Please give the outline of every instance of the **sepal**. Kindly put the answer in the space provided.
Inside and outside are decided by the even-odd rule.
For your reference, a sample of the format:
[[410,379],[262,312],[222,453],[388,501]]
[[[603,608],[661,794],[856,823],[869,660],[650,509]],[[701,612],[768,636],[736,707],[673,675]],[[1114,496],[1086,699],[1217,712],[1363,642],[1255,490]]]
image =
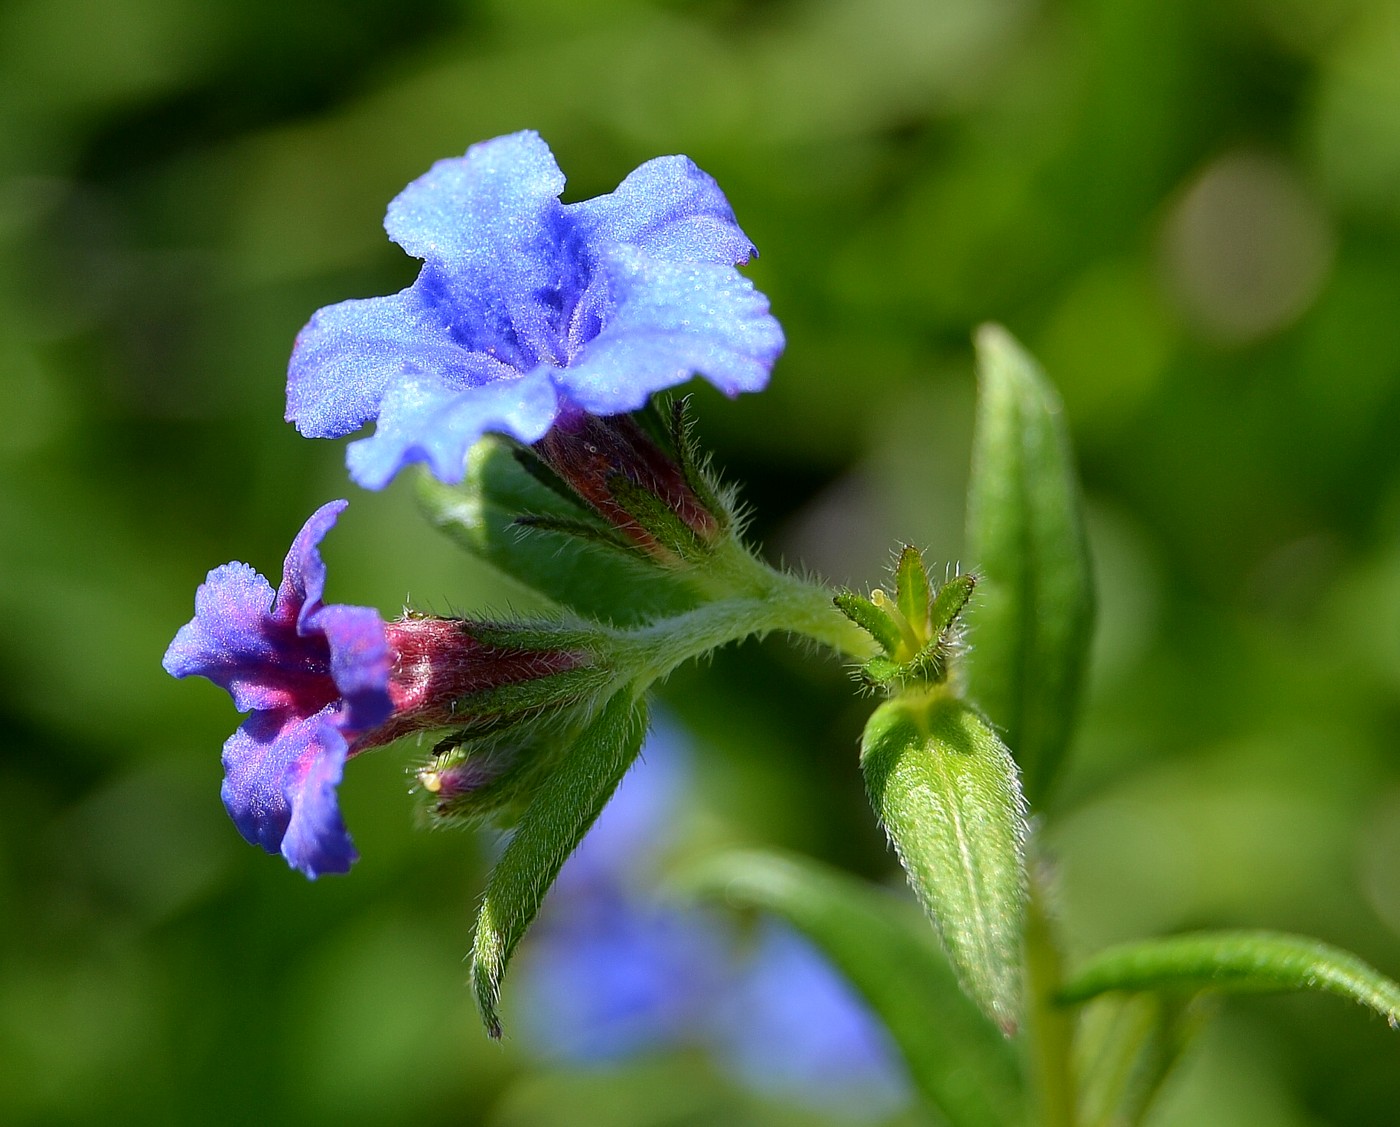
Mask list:
[[562,419],[530,450],[626,546],[655,565],[672,570],[703,564],[731,533],[736,523],[731,501],[711,479],[696,450],[684,400],[672,406],[666,427],[647,428],[647,415],[598,416],[579,411]]
[[429,760],[416,771],[417,786],[426,798],[426,814],[432,822],[445,825],[493,825],[503,829],[515,825],[544,778],[564,754],[586,718],[581,708],[576,715],[549,725],[523,723],[507,729],[471,735],[463,732],[442,739],[434,748]]
[[904,546],[895,564],[895,594],[876,589],[869,599],[850,591],[840,591],[833,600],[844,615],[867,632],[885,650],[858,667],[862,680],[871,687],[892,690],[941,684],[949,678],[955,657],[962,649],[961,615],[977,583],[975,575],[956,572],[937,585],[931,580],[920,553],[913,546]]
[[471,450],[465,479],[459,487],[446,485],[424,472],[417,481],[418,502],[430,521],[459,545],[515,583],[525,585],[554,604],[584,616],[626,625],[681,613],[697,605],[697,596],[681,577],[650,565],[622,543],[619,535],[567,491],[533,454],[495,436],[487,436]]

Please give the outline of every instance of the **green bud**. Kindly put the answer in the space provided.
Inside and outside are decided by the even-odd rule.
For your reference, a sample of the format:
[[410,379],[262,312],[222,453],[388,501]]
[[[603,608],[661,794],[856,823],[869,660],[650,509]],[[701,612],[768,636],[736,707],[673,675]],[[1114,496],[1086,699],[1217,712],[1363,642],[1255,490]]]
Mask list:
[[1021,990],[1021,932],[1026,899],[1024,807],[1014,760],[979,711],[947,692],[908,693],[884,703],[872,716],[863,735],[861,760],[872,804],[891,841],[912,886],[934,924],[965,991],[1009,1035],[1019,1023]]

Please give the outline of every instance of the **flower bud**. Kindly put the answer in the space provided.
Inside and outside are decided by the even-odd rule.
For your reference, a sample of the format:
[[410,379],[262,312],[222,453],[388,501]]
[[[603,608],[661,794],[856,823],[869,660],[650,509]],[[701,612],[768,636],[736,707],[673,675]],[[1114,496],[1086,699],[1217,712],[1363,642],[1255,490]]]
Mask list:
[[411,732],[440,728],[485,731],[524,715],[579,702],[608,679],[609,673],[598,654],[597,639],[587,632],[560,628],[479,623],[457,619],[410,615],[384,626],[392,661],[387,688],[394,710],[386,722],[356,741],[351,754],[382,745]]
[[696,468],[686,436],[683,408],[677,408],[673,431],[678,456],[666,452],[629,414],[603,417],[579,411],[560,417],[553,428],[531,448],[563,482],[629,544],[669,567],[703,556],[732,523],[727,510]]

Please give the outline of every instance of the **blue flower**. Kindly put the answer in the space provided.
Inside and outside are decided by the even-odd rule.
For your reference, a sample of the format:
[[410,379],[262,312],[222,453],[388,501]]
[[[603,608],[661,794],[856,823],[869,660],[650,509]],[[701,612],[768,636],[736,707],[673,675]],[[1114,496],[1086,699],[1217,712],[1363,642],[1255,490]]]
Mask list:
[[729,396],[762,388],[785,341],[763,295],[733,268],[754,253],[717,184],[684,156],[660,157],[638,167],[613,193],[566,206],[558,201],[565,180],[545,142],[534,132],[521,132],[473,146],[464,157],[440,161],[389,204],[385,225],[390,238],[424,263],[415,284],[393,296],[343,302],[320,310],[299,335],[289,365],[287,417],[308,437],[341,437],[374,420],[375,433],[350,445],[347,461],[353,478],[367,488],[382,488],[400,468],[421,460],[443,482],[461,481],[468,448],[486,431],[502,432],[533,444],[561,417],[620,414],[643,406],[650,395],[700,374]]
[[731,1068],[753,1087],[789,1097],[856,1123],[885,1120],[911,1102],[910,1082],[891,1037],[854,990],[802,935],[772,920],[763,921],[748,963],[722,1004],[716,1026],[721,1053]]
[[214,569],[197,591],[195,618],[181,628],[164,656],[163,667],[175,677],[204,676],[229,692],[238,710],[251,713],[224,746],[222,798],[236,826],[247,840],[283,857],[308,877],[346,872],[357,855],[338,809],[336,791],[351,744],[387,720],[393,708],[389,689],[392,660],[384,623],[375,609],[322,603],[326,569],[316,548],[347,503],[339,500],[323,506],[305,523],[286,556],[282,581],[275,595],[266,579],[247,564],[233,562]]

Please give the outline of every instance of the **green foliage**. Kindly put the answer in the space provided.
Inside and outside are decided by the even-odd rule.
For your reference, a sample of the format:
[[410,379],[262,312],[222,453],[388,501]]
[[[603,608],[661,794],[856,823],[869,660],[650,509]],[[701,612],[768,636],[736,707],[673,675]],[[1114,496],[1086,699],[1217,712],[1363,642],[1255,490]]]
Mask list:
[[1003,732],[1024,773],[1027,793],[1035,804],[1043,803],[1061,764],[1077,709],[1093,619],[1093,590],[1080,506],[1079,488],[1058,397],[1030,356],[999,326],[984,326],[977,334],[979,398],[967,516],[967,550],[982,583],[974,623],[977,658],[970,668],[971,694]]
[[807,935],[846,977],[877,1014],[899,1046],[922,1097],[954,1127],[999,1127],[1019,1121],[1024,1093],[1016,1055],[1011,1045],[964,993],[922,914],[911,903],[811,860],[768,852],[732,851],[708,856],[678,875],[685,884],[729,906],[758,909],[778,914]]
[[511,957],[562,866],[597,817],[640,750],[646,730],[646,710],[624,689],[607,702],[539,785],[489,879],[478,916],[470,959],[471,979],[483,1022],[491,1036],[500,1038],[502,1030],[498,1009],[501,984]]
[[1083,1001],[1111,991],[1217,990],[1227,992],[1244,992],[1312,990],[1336,994],[1377,1011],[1394,1028],[1400,1028],[1400,986],[1354,955],[1313,939],[1264,931],[1242,931],[1193,934],[1126,944],[1108,949],[1088,960],[1068,981],[1060,995],[1065,1002]]
[[1076,1121],[1084,1127],[1134,1127],[1144,1121],[1165,1081],[1194,1040],[1211,1008],[1198,1001],[1184,1003],[1177,999],[1150,994],[1116,995],[1096,1000],[1082,1012],[1078,1026],[1073,1073],[1080,1083]]
[[1015,765],[1008,751],[977,710],[957,698],[940,693],[903,695],[880,706],[867,724],[862,740],[861,761],[873,806],[898,855],[911,884],[936,927],[949,958],[969,995],[1010,1035],[1020,1022],[1021,974],[1021,928],[1026,895],[1024,810]]

